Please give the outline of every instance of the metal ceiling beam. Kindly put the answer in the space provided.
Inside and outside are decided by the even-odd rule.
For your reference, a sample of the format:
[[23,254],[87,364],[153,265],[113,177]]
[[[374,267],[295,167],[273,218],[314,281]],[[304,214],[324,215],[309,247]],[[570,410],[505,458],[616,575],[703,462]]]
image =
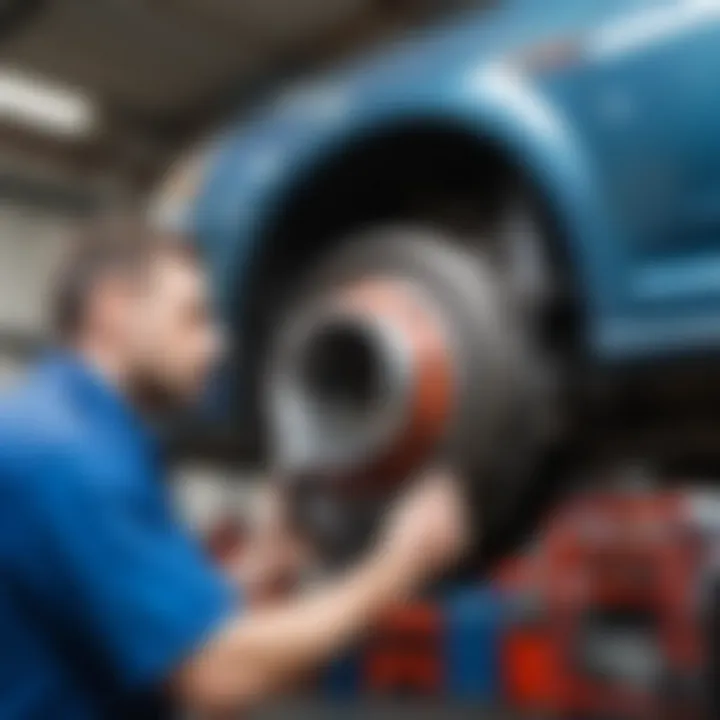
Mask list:
[[5,38],[19,31],[26,25],[31,22],[34,18],[43,8],[47,4],[47,0],[4,0],[0,5],[0,41]]

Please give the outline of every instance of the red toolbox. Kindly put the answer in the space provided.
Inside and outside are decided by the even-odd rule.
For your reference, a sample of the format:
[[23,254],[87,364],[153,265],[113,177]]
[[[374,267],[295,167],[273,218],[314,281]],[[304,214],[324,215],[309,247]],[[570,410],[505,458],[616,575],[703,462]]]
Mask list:
[[504,641],[503,676],[508,700],[517,707],[550,711],[562,717],[665,718],[705,718],[706,693],[701,689],[707,658],[702,607],[704,587],[717,537],[717,517],[709,517],[707,499],[680,493],[612,493],[590,495],[570,503],[554,517],[531,558],[503,574],[501,582],[513,593],[519,608]]
[[443,633],[442,610],[439,605],[417,604],[398,608],[388,613],[375,629],[366,650],[364,674],[366,688],[371,694],[389,696],[439,696],[443,691],[444,681],[443,658]]

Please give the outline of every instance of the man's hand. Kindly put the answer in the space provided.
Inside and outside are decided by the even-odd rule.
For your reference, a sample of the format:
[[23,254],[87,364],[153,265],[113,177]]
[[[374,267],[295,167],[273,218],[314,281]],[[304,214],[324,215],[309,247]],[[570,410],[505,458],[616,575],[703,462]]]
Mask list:
[[389,516],[382,542],[382,550],[398,567],[398,571],[408,578],[409,589],[415,589],[419,585],[448,570],[459,561],[469,545],[470,537],[469,518],[461,489],[457,478],[447,470],[436,469],[427,473],[401,497]]
[[418,481],[391,512],[379,545],[367,558],[341,577],[299,598],[269,607],[261,607],[231,621],[195,657],[190,658],[174,679],[174,689],[189,707],[202,711],[231,710],[270,697],[300,673],[329,658],[355,638],[389,606],[416,590],[459,560],[467,544],[469,529],[459,484],[450,472],[434,471]]
[[281,599],[294,587],[304,566],[308,563],[310,555],[309,551],[301,540],[293,531],[289,520],[286,499],[281,487],[270,483],[263,489],[254,507],[247,545],[244,549],[242,558],[235,568],[233,573],[243,589],[245,598],[253,604]]

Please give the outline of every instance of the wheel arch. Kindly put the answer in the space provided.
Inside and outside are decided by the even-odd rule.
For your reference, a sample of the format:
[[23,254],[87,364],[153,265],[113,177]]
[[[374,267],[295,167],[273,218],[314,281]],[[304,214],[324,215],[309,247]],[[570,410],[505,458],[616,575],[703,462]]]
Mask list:
[[283,289],[301,275],[338,242],[367,228],[388,223],[427,223],[481,236],[485,225],[510,195],[521,195],[531,203],[542,226],[542,241],[553,266],[570,279],[579,271],[571,239],[563,229],[563,224],[544,188],[529,173],[523,163],[493,138],[478,134],[462,124],[433,119],[392,126],[349,145],[341,152],[330,157],[297,183],[278,206],[253,258],[253,272],[244,290],[244,313],[248,317],[261,313],[268,294],[280,299]]
[[243,371],[253,378],[257,358],[263,346],[263,329],[282,303],[285,292],[336,242],[369,226],[393,222],[452,222],[451,218],[442,219],[433,213],[453,210],[451,203],[443,208],[430,208],[432,201],[459,199],[467,203],[472,198],[478,200],[477,214],[461,219],[465,223],[482,222],[510,192],[528,192],[541,217],[546,252],[552,257],[552,263],[566,279],[574,281],[572,249],[549,199],[538,184],[531,179],[522,164],[500,144],[457,123],[433,120],[402,124],[373,134],[347,146],[341,153],[331,156],[296,182],[279,203],[257,244],[251,260],[251,270],[231,302],[231,327],[244,339],[240,347]]
[[479,187],[484,191],[474,196],[491,203],[498,192],[514,185],[530,193],[542,215],[547,250],[579,291],[575,298],[583,314],[583,333],[590,333],[612,299],[607,288],[618,284],[613,260],[616,235],[611,228],[596,178],[570,127],[553,110],[533,103],[502,80],[498,98],[491,98],[493,87],[480,99],[449,102],[442,110],[420,108],[391,117],[361,117],[351,126],[337,128],[320,139],[311,134],[290,159],[287,150],[281,173],[254,185],[242,179],[245,165],[255,166],[252,134],[246,139],[236,135],[220,151],[220,158],[207,179],[195,213],[195,229],[201,246],[207,249],[221,310],[239,341],[239,376],[252,377],[253,357],[260,351],[265,321],[285,287],[334,240],[374,222],[419,218],[406,216],[408,195],[431,186],[463,189]]

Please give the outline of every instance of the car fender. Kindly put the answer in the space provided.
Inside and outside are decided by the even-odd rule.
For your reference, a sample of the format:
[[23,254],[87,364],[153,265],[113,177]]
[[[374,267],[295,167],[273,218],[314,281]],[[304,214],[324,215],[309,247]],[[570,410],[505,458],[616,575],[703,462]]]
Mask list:
[[251,128],[238,127],[215,144],[202,188],[191,216],[194,234],[209,264],[218,306],[226,318],[240,309],[253,267],[273,224],[298,187],[302,187],[323,165],[359,139],[427,118],[467,130],[503,149],[515,164],[519,164],[545,200],[561,234],[586,309],[587,327],[592,334],[622,301],[617,281],[622,242],[587,153],[564,114],[535,81],[506,63],[482,63],[477,68],[469,67],[443,85],[405,87],[402,94],[374,98],[373,102],[354,100],[351,87],[341,85],[313,89],[276,114],[256,119]]

